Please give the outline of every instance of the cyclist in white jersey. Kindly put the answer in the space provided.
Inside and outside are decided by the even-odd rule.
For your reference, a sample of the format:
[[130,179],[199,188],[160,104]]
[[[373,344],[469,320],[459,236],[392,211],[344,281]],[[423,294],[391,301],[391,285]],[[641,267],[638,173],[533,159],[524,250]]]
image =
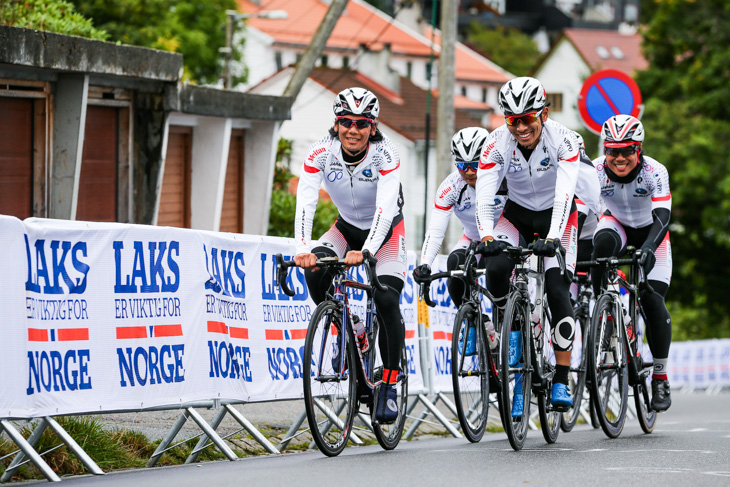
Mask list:
[[[568,410],[573,403],[567,386],[575,324],[569,292],[569,281],[560,273],[555,255],[561,246],[566,250],[566,272],[571,275],[575,270],[577,243],[577,214],[574,196],[580,168],[579,146],[573,132],[562,125],[549,119],[544,88],[538,80],[527,76],[510,80],[500,89],[499,103],[507,124],[493,131],[480,159],[477,186],[477,223],[482,242],[479,249],[484,255],[493,256],[487,264],[487,282],[499,308],[504,306],[514,261],[501,251],[507,245],[526,245],[539,237],[532,245],[534,254],[549,257],[545,260],[547,297],[552,316],[552,339],[556,360],[556,372],[551,392],[551,403],[556,410]],[[503,212],[495,227],[493,203],[499,181],[504,176],[508,180],[508,198]],[[510,366],[523,362],[520,331],[513,331],[509,344]],[[513,400],[512,417],[522,417],[523,397],[518,391]],[[518,373],[516,390],[521,391],[521,377]]]
[[[452,137],[451,152],[456,170],[447,176],[438,188],[421,252],[420,265],[412,272],[417,283],[431,275],[431,267],[440,249],[452,214],[456,215],[463,227],[463,235],[453,247],[447,259],[447,270],[454,270],[465,263],[468,245],[472,242],[480,240],[475,218],[476,204],[476,186],[478,162],[485,142],[489,136],[489,131],[480,127],[469,127],[459,131]],[[461,279],[449,278],[447,282],[448,293],[457,309],[465,299],[466,287]],[[504,205],[506,186],[495,199],[495,217],[499,217]],[[473,355],[476,346],[475,341],[476,333],[470,333],[466,350],[466,355]],[[496,333],[492,331],[488,337],[492,348],[496,347]],[[479,266],[484,263],[483,258]]]
[[[343,258],[346,264],[357,266],[363,262],[362,250],[367,250],[377,258],[376,272],[380,281],[389,289],[384,292],[376,291],[374,295],[379,320],[382,324],[380,346],[383,363],[383,382],[376,394],[375,419],[382,423],[392,423],[398,415],[396,385],[399,372],[401,350],[404,344],[405,327],[400,310],[399,301],[407,268],[404,223],[402,211],[403,201],[400,179],[400,160],[397,148],[376,128],[380,102],[374,94],[362,88],[354,87],[339,92],[334,102],[335,123],[327,135],[312,146],[303,164],[297,194],[295,225],[296,255],[294,259],[297,265],[305,268],[305,277],[314,302],[318,304],[323,301],[332,282],[332,274],[315,267],[317,258],[332,256]],[[313,218],[322,184],[339,211],[339,216],[331,228],[320,238],[317,246],[312,248],[311,238]]]
[[[652,410],[663,411],[671,406],[670,388],[667,376],[667,364],[672,334],[671,319],[664,300],[671,280],[672,266],[671,249],[668,228],[671,212],[671,197],[667,169],[660,163],[644,154],[642,145],[645,135],[643,126],[639,120],[629,115],[616,115],[605,122],[602,129],[604,155],[594,160],[601,185],[601,194],[607,208],[600,220],[593,240],[594,246],[593,257],[621,256],[629,244],[641,250],[640,263],[643,267],[653,291],[643,291],[640,299],[647,316],[647,338],[654,361],[652,377]],[[595,269],[592,273],[594,290],[598,291],[603,274]]]

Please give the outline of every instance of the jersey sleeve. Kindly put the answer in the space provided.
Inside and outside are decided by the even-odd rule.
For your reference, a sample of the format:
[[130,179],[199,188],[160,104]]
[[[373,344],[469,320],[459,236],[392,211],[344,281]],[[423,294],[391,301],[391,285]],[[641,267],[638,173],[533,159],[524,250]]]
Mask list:
[[380,146],[383,148],[382,155],[376,165],[379,175],[377,189],[375,213],[369,234],[363,245],[363,249],[367,249],[373,255],[379,250],[390,229],[392,221],[400,211],[402,205],[399,201],[401,195],[400,172],[401,162],[397,148],[391,143],[387,142]]
[[454,209],[456,190],[449,177],[441,183],[438,189],[432,210],[429,219],[429,224],[424,241],[422,249],[420,263],[431,266],[441,247],[448,225],[449,221]]
[[578,144],[576,140],[566,132],[558,149],[557,177],[556,182],[551,222],[550,228],[547,235],[547,239],[561,238],[566,228],[571,208],[579,173],[580,158]]
[[476,193],[476,217],[479,234],[480,239],[492,235],[494,227],[495,201],[495,195],[497,194],[498,186],[502,179],[503,175],[501,174],[504,170],[504,161],[502,155],[495,147],[496,140],[488,140],[485,148],[480,158],[477,174]]
[[311,236],[315,211],[319,196],[319,192],[323,179],[324,169],[327,153],[323,148],[323,141],[319,141],[312,146],[308,152],[308,156],[303,163],[297,190],[295,222],[295,237],[296,255],[311,252]]
[[672,201],[669,183],[668,173],[666,169],[663,165],[657,163],[652,172],[651,176],[653,180],[652,195],[651,194],[652,204],[652,210],[663,208],[671,211],[671,205]]

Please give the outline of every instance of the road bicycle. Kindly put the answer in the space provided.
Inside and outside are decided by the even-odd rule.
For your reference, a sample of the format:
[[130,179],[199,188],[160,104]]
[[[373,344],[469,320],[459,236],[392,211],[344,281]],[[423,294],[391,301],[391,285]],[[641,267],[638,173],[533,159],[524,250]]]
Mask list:
[[[656,412],[651,409],[649,392],[653,363],[644,360],[644,344],[638,333],[641,317],[646,324],[646,316],[639,300],[639,292],[644,289],[652,291],[638,262],[639,252],[634,253],[632,248],[628,248],[632,258],[621,259],[614,257],[599,258],[588,263],[593,267],[602,267],[604,275],[600,293],[597,299],[592,318],[588,373],[591,389],[591,397],[602,429],[610,439],[620,436],[625,423],[628,399],[628,387],[632,387],[637,416],[642,430],[647,434],[653,431],[656,420]],[[628,280],[621,274],[619,266],[630,265]],[[628,293],[628,310],[622,300],[621,287]]]
[[[554,359],[549,339],[550,335],[551,315],[546,304],[544,258],[538,258],[535,271],[530,266],[531,249],[510,245],[503,250],[516,262],[501,326],[501,351],[500,368],[503,422],[511,447],[518,452],[523,448],[529,427],[531,396],[533,390],[536,395],[542,433],[547,443],[554,443],[559,435],[562,412],[551,405],[551,391],[555,370]],[[513,366],[509,366],[509,341],[512,331],[521,331],[522,349],[522,362]],[[516,387],[523,394],[523,411],[521,416],[512,417],[513,398]],[[556,253],[562,274],[565,273],[564,249],[560,248],[561,252]],[[530,294],[530,279],[534,280],[534,301]]]
[[[309,427],[315,443],[326,456],[337,456],[345,447],[351,434],[354,416],[360,414],[360,404],[366,405],[370,410],[372,430],[380,445],[387,450],[395,448],[400,441],[406,417],[408,386],[407,357],[405,347],[401,350],[400,365],[396,388],[398,395],[398,416],[392,424],[380,423],[374,419],[374,408],[382,379],[382,362],[377,344],[381,342],[385,345],[386,335],[378,333],[382,324],[378,321],[373,294],[376,290],[385,291],[375,272],[376,258],[363,250],[364,265],[369,284],[356,281],[347,276],[347,265],[336,257],[317,259],[316,267],[334,272],[333,282],[326,299],[315,308],[309,323],[302,355],[304,400]],[[353,329],[354,314],[351,309],[349,291],[360,290],[366,293],[364,329],[370,347],[362,350]],[[281,254],[277,254],[277,282],[286,295],[295,296],[287,283],[287,270],[296,266],[295,261],[285,261]]]
[[[481,286],[478,281],[479,277],[485,274],[486,270],[477,268],[477,261],[475,252],[478,242],[472,242],[467,250],[465,263],[457,269],[432,274],[426,278],[413,277],[419,284],[419,294],[428,306],[433,307],[437,304],[430,299],[430,285],[432,281],[443,278],[461,279],[465,285],[467,297],[457,310],[452,331],[451,360],[451,371],[455,406],[462,431],[469,441],[475,443],[481,441],[487,425],[490,389],[499,392],[501,385],[498,374],[499,350],[492,351],[488,345],[487,324],[489,317],[481,311],[481,296],[485,296],[491,300],[492,296],[487,289]],[[470,341],[474,342],[474,353],[468,353],[467,348]]]
[[578,289],[577,300],[573,309],[576,326],[576,330],[572,352],[570,373],[568,386],[573,400],[573,408],[563,414],[560,429],[564,432],[570,432],[575,425],[581,413],[581,406],[586,387],[586,380],[588,364],[588,355],[585,351],[588,349],[591,312],[591,304],[594,300],[594,295],[591,283],[586,272],[580,272],[583,263],[579,261],[576,265],[576,275],[572,278]]

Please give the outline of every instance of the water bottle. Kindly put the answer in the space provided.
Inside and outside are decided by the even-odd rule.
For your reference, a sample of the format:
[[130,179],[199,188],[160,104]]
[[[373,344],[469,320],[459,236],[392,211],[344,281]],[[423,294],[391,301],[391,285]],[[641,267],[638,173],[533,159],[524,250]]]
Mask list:
[[623,307],[624,320],[627,332],[628,337],[630,342],[634,342],[636,338],[632,321],[627,309]]
[[493,350],[497,349],[498,345],[498,337],[493,322],[485,316],[485,325],[487,333],[487,337],[490,349]]
[[354,335],[355,335],[358,345],[362,352],[368,352],[370,347],[364,323],[360,319],[358,315],[353,315],[352,318]]
[[531,321],[534,339],[539,343],[542,338],[543,333],[543,329],[540,318],[536,312],[536,308],[534,308],[531,317]]

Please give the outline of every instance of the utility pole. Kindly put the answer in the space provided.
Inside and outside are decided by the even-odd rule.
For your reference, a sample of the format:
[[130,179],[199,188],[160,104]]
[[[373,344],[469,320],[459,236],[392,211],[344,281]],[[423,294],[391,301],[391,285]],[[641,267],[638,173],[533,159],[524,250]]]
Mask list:
[[[450,142],[454,132],[454,100],[455,78],[455,47],[457,31],[458,0],[441,0],[441,46],[439,58],[439,65],[438,86],[439,92],[437,109],[436,152],[436,181],[442,181],[452,171],[451,165]],[[447,249],[450,245],[447,231],[444,241],[443,247]]]
[[431,44],[428,68],[428,80],[427,101],[425,119],[425,138],[424,161],[424,178],[425,182],[423,232],[423,238],[425,238],[428,226],[429,209],[431,208],[431,193],[429,190],[429,163],[430,141],[431,111],[432,86],[434,59],[434,42],[436,28],[437,8],[437,1],[432,1],[431,24]]
[[316,61],[320,56],[328,38],[335,26],[337,21],[344,10],[348,0],[332,0],[332,1],[325,16],[300,60],[297,64],[293,75],[284,91],[283,96],[288,96],[295,100],[314,66]]

